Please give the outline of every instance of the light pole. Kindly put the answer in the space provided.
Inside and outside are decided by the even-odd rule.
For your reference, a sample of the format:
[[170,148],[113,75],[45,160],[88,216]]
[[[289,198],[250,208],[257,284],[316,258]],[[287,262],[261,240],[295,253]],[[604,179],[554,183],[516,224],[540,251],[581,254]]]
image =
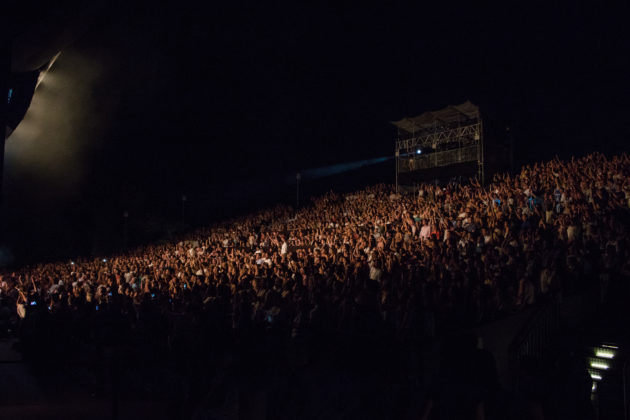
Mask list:
[[187,196],[186,195],[182,195],[181,197],[182,203],[182,217],[181,221],[182,229],[184,228],[185,224],[185,204],[187,200]]
[[301,178],[301,174],[299,173],[297,173],[296,178],[296,211],[299,207],[299,186]]
[[395,154],[395,190],[397,195],[399,191],[398,181],[399,163],[399,157],[400,153],[398,149],[396,149]]
[[123,248],[126,252],[127,247],[128,227],[128,220],[129,214],[127,210],[125,210],[123,214],[124,223],[123,240]]

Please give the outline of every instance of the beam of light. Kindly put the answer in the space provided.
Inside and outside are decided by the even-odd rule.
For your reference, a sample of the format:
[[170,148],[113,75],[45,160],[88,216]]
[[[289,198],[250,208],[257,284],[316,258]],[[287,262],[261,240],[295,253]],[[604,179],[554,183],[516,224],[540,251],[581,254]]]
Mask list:
[[0,267],[6,267],[14,261],[14,256],[12,252],[9,248],[2,246],[0,246]]
[[44,79],[48,73],[48,72],[61,53],[61,51],[59,51],[49,62],[40,72],[38,79],[36,83],[35,89],[37,89]]
[[64,199],[78,192],[88,165],[87,159],[92,151],[106,140],[101,134],[114,114],[119,97],[115,95],[94,95],[94,89],[99,86],[111,65],[108,57],[87,57],[82,51],[75,49],[65,50],[54,57],[40,70],[46,72],[44,80],[35,91],[29,107],[23,119],[10,135],[5,148],[6,191],[35,200],[47,202],[51,199]]
[[[333,165],[299,171],[302,180],[313,180],[339,174],[361,168],[366,166],[379,164],[394,158],[396,156],[387,156],[364,160],[337,164]],[[287,176],[287,182],[295,182],[296,179],[295,175]]]

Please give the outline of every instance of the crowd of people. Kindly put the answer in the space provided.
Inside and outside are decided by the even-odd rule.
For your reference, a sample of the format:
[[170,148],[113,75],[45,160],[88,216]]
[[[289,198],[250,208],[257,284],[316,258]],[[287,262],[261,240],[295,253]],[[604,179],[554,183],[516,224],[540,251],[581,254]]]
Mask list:
[[329,193],[296,210],[284,205],[199,230],[177,243],[145,246],[117,256],[39,265],[1,274],[2,329],[15,328],[16,323],[74,322],[73,335],[90,335],[89,340],[103,339],[89,325],[108,323],[116,313],[116,339],[140,337],[168,347],[192,331],[204,330],[235,339],[266,335],[298,340],[326,334],[410,341],[509,315],[546,300],[575,292],[597,284],[603,300],[610,294],[626,294],[630,271],[628,210],[630,206],[630,157],[626,154],[609,157],[596,153],[567,161],[555,160],[526,166],[516,175],[499,174],[484,188],[475,179],[469,183],[421,184],[415,194],[397,194],[392,186],[379,185],[348,195]]
[[187,240],[170,245],[148,246],[112,258],[40,265],[2,274],[1,291],[3,298],[12,300],[22,318],[43,307],[53,315],[64,311],[95,312],[117,303],[130,315],[130,322],[139,321],[142,308],[153,305],[177,309],[195,316],[205,308],[217,314],[216,320],[235,330],[259,325],[280,324],[295,336],[308,329],[325,329],[366,333],[378,327],[402,337],[431,333],[436,328],[483,321],[514,312],[557,293],[570,293],[592,280],[600,281],[602,293],[607,293],[611,284],[629,273],[627,224],[618,211],[627,210],[630,203],[629,164],[627,154],[609,159],[598,153],[567,162],[557,160],[525,167],[517,176],[498,175],[486,189],[474,182],[469,185],[421,185],[417,195],[398,195],[388,186],[375,186],[345,197],[331,192],[298,211],[283,206],[196,232]]

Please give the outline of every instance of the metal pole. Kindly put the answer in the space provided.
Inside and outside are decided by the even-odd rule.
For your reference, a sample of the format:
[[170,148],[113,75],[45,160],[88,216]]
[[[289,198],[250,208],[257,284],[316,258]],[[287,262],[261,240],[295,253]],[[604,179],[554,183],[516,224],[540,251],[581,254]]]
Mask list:
[[187,200],[187,199],[186,195],[182,195],[181,200],[182,198],[182,223],[181,221],[182,229],[183,229],[185,225],[185,204]]
[[296,177],[296,211],[299,207],[299,186],[301,178],[301,174],[297,172]]
[[127,225],[128,217],[129,215],[127,211],[124,211],[123,215],[124,221],[123,243],[123,248],[126,252],[127,248],[128,228],[128,223]]
[[510,172],[511,174],[514,173],[514,146],[513,139],[510,127],[509,126],[505,128],[508,134],[509,148],[509,152]]
[[399,151],[400,150],[396,149],[395,154],[395,190],[397,195],[399,192],[398,182],[399,162]]

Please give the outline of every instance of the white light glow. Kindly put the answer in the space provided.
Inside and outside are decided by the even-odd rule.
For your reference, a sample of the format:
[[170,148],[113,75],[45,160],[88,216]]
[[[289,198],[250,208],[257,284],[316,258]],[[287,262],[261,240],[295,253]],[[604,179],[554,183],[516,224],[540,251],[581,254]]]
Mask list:
[[595,354],[596,356],[597,357],[609,359],[613,359],[615,355],[614,352],[608,351],[597,350]]
[[601,375],[600,375],[596,373],[590,373],[591,378],[594,380],[602,380],[602,379]]
[[59,51],[50,61],[45,69],[41,70],[39,75],[38,78],[35,89],[37,89],[44,79],[47,76],[48,72],[61,53],[61,51]]
[[606,370],[609,369],[609,365],[606,364],[602,362],[592,362],[591,361],[590,366],[594,368]]
[[613,345],[609,345],[603,344],[602,347],[607,348],[614,349],[618,349],[618,347]]

